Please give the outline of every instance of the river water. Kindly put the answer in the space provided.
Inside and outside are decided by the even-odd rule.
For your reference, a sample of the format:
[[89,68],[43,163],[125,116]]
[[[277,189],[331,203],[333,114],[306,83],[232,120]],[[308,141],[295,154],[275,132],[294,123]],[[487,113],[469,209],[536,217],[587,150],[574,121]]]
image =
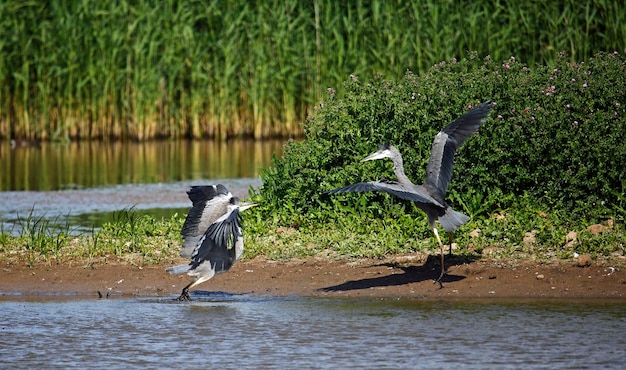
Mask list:
[[524,368],[567,369],[626,368],[626,346],[623,341],[626,330],[626,312],[623,302],[597,301],[469,301],[379,300],[267,297],[200,292],[191,303],[151,298],[84,300],[68,297],[25,298],[0,297],[0,367],[25,368],[261,368],[265,369],[362,368],[390,369],[411,368],[447,369]]
[[121,142],[53,143],[43,143],[39,145],[13,148],[6,143],[0,143],[0,231],[19,236],[23,231],[25,223],[30,220],[43,221],[73,234],[89,232],[114,218],[114,212],[132,208],[140,212],[168,218],[175,213],[182,214],[187,212],[191,205],[185,193],[190,186],[222,183],[236,196],[248,198],[250,189],[261,187],[260,172],[271,165],[273,156],[280,156],[284,140],[265,141],[235,140],[226,142],[206,141],[181,141],[156,141],[144,143]]
[[[332,299],[297,297],[272,297],[199,291],[192,302],[181,303],[170,299],[148,298],[94,300],[72,296],[30,296],[0,294],[0,368],[261,368],[265,369],[366,368],[388,369],[411,368],[447,369],[522,368],[569,369],[626,368],[626,304],[622,301],[505,301],[491,300],[461,301]],[[190,205],[185,193],[189,186],[221,182],[237,195],[245,197],[249,189],[260,186],[260,169],[271,165],[272,153],[279,153],[282,143],[163,142],[145,144],[44,144],[40,147],[13,149],[0,145],[0,230],[19,234],[20,217],[43,217],[55,221],[68,219],[73,230],[80,231],[102,223],[111,212],[132,207],[138,210],[166,216],[174,212],[186,212]]]

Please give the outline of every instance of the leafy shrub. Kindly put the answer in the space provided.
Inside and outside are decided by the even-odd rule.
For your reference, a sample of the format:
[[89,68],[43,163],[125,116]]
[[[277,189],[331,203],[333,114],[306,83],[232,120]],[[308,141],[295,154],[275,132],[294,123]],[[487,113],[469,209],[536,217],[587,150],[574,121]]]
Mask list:
[[[495,103],[488,121],[457,152],[449,194],[456,208],[462,201],[466,212],[485,212],[502,207],[514,197],[525,194],[546,207],[556,207],[578,217],[603,205],[611,207],[626,190],[623,172],[626,167],[626,87],[624,55],[616,53],[598,54],[587,63],[572,63],[563,55],[553,67],[539,66],[530,68],[512,58],[499,63],[488,57],[482,60],[471,52],[465,59],[442,62],[420,77],[408,71],[401,81],[390,81],[379,75],[365,82],[353,75],[344,85],[345,92],[340,100],[330,87],[327,99],[319,105],[304,126],[306,140],[286,144],[282,158],[275,158],[273,166],[262,173],[263,187],[255,197],[266,203],[258,211],[274,214],[278,221],[298,226],[313,221],[338,220],[333,214],[342,200],[365,198],[363,202],[349,201],[351,205],[371,214],[400,207],[400,202],[385,194],[353,194],[336,197],[323,196],[322,191],[356,182],[393,177],[391,161],[358,162],[384,141],[398,147],[404,157],[406,174],[417,183],[422,183],[434,135],[451,121],[482,101],[490,99]],[[480,209],[485,202],[491,209]]]

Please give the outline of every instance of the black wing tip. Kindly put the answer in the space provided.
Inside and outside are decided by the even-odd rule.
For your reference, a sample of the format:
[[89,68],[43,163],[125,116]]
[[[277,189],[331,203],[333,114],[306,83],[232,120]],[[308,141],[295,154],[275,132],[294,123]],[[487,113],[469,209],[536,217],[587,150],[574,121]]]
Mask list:
[[228,192],[227,188],[222,184],[212,184],[210,185],[192,185],[188,191],[187,190],[188,195],[190,193],[200,192],[209,193],[223,194],[227,194]]
[[330,195],[335,194],[340,192],[340,188],[334,188],[336,189],[327,190],[322,192],[323,195]]
[[343,193],[358,192],[363,191],[358,189],[359,185],[361,185],[364,183],[357,183],[349,185],[342,187],[336,188],[329,190],[323,192],[322,194],[326,194],[331,195]]
[[475,108],[474,109],[475,111],[479,111],[482,113],[484,113],[484,117],[487,117],[493,105],[492,101],[489,99],[480,104]]
[[398,185],[397,181],[385,179],[378,180],[380,181],[361,182],[337,188],[323,192],[325,194],[351,193],[364,192],[385,191],[387,190],[379,188],[382,185]]
[[494,105],[491,100],[486,100],[480,104],[464,114],[452,123],[449,127],[456,127],[455,123],[465,121],[465,124],[472,124],[477,125],[476,128],[484,123],[487,117],[489,117],[491,109]]
[[216,197],[220,195],[227,195],[230,193],[225,186],[221,184],[215,185],[201,185],[191,186],[187,193],[188,197],[194,204],[203,201],[207,201]]

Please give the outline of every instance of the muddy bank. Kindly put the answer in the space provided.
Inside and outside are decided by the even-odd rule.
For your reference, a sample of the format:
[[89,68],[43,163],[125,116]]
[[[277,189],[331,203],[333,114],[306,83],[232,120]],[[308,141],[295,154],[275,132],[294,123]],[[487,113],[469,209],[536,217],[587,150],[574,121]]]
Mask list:
[[[624,268],[615,266],[608,262],[594,262],[591,266],[580,268],[570,262],[538,263],[519,261],[507,261],[485,260],[469,261],[453,258],[445,263],[450,265],[442,290],[431,280],[438,275],[438,266],[432,257],[423,262],[413,256],[396,256],[383,260],[364,259],[347,261],[337,261],[320,258],[312,258],[305,260],[271,261],[260,258],[239,262],[229,271],[199,286],[197,290],[287,296],[372,297],[390,298],[395,297],[438,299],[445,298],[626,298],[626,275]],[[133,266],[127,263],[109,262],[84,266],[79,263],[43,264],[30,268],[22,263],[4,262],[0,274],[0,297],[55,295],[77,295],[98,298],[98,292],[111,297],[142,296],[176,297],[190,280],[187,276],[171,276],[164,271],[168,265]]]

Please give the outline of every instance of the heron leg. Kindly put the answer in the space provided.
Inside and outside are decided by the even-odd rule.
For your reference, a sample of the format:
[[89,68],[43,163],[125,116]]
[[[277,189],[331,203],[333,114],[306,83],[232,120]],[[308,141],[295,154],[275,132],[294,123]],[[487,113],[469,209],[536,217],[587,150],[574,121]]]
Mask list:
[[444,249],[443,243],[442,243],[440,238],[436,227],[433,227],[433,231],[440,247],[441,263],[441,273],[439,277],[433,282],[435,283],[439,283],[440,287],[440,289],[443,288],[442,279],[445,273]]
[[179,301],[189,301],[191,300],[189,294],[189,288],[195,283],[193,282],[183,288],[183,289],[180,296],[176,299]]
[[452,248],[453,238],[453,234],[452,232],[448,232],[449,242],[449,251],[448,255],[451,256],[452,256]]

